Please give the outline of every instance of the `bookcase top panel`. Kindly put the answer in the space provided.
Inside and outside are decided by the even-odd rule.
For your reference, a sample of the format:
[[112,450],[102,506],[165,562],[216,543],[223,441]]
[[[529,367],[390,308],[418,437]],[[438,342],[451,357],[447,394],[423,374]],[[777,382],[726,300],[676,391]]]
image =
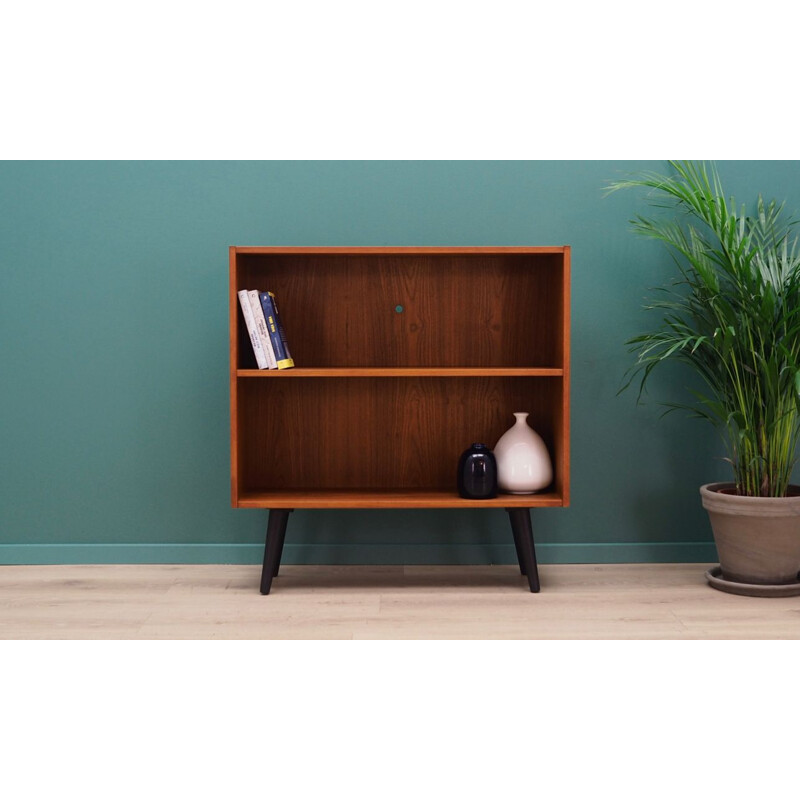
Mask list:
[[569,251],[569,246],[487,246],[465,247],[435,247],[383,246],[375,247],[353,246],[312,247],[269,246],[231,246],[230,251],[242,254],[337,254],[343,255],[406,254],[412,255],[459,254],[557,254]]

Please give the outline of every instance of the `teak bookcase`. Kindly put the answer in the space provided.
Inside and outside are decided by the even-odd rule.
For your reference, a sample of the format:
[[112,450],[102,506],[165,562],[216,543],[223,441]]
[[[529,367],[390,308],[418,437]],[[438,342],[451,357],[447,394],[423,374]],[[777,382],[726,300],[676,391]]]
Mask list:
[[[261,592],[267,594],[278,571],[289,512],[296,508],[499,508],[508,511],[520,567],[534,593],[539,585],[529,509],[569,505],[569,294],[570,248],[562,247],[230,247],[230,361],[232,506],[269,509]],[[490,500],[462,500],[455,487],[459,455],[474,441],[491,446],[514,423],[513,412],[529,411],[529,424],[545,439],[554,463],[554,481],[547,491],[526,495],[502,495]],[[241,288],[274,291],[296,368],[258,371],[236,296]]]

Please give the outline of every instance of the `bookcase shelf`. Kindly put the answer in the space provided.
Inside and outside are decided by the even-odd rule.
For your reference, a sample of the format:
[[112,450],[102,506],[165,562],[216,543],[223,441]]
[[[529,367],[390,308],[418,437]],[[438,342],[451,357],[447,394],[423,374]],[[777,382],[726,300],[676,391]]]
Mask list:
[[496,498],[488,500],[475,500],[461,498],[450,491],[431,489],[398,490],[394,489],[357,488],[348,490],[330,489],[314,489],[246,492],[240,496],[239,507],[252,508],[361,508],[384,509],[401,507],[410,508],[465,508],[552,507],[563,506],[563,498],[554,492],[538,493],[534,497],[519,495],[501,494]]
[[[529,509],[569,505],[569,247],[348,248],[231,247],[230,252],[230,367],[232,504],[237,507],[270,509],[261,592],[268,593],[279,565],[288,513],[295,508],[503,508],[509,512],[521,570],[533,591],[539,591]],[[528,411],[530,424],[543,438],[554,460],[554,483],[542,494],[502,495],[490,500],[465,500],[456,493],[456,469],[460,453],[474,441],[492,445],[512,423],[516,411]],[[238,305],[237,292],[244,288],[275,292],[296,368],[285,370],[258,370]]]
[[518,368],[512,367],[502,368],[454,367],[441,368],[435,367],[406,368],[402,367],[356,367],[334,368],[327,367],[317,368],[312,367],[300,368],[296,367],[288,370],[238,369],[235,374],[239,378],[303,378],[326,377],[336,378],[359,377],[530,377],[546,377],[563,376],[563,368]]

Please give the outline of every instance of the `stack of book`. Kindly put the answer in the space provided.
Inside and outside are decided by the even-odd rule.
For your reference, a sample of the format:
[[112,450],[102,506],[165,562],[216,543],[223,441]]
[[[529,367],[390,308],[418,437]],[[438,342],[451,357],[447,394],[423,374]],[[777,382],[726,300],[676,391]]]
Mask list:
[[294,367],[294,362],[290,354],[284,329],[279,317],[274,293],[267,291],[241,289],[238,293],[239,302],[259,369],[285,369]]

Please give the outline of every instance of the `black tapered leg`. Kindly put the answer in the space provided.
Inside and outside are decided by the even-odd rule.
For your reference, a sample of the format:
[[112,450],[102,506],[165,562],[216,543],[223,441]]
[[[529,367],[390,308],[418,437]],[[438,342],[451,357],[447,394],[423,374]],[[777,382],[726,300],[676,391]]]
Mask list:
[[512,530],[521,560],[521,568],[528,579],[530,591],[538,594],[540,587],[530,515],[529,508],[508,508],[507,511],[511,522]]
[[273,577],[278,574],[288,518],[291,509],[270,509],[269,514],[260,589],[261,593],[265,595],[269,594]]
[[523,560],[522,552],[521,551],[519,541],[519,535],[516,529],[512,523],[512,532],[515,546],[516,554],[521,574],[524,575],[526,574],[525,566]]
[[279,541],[277,557],[274,567],[273,577],[277,577],[278,575],[282,557],[283,550],[288,519],[288,514],[292,512],[288,509],[288,513],[284,515],[279,530]]

